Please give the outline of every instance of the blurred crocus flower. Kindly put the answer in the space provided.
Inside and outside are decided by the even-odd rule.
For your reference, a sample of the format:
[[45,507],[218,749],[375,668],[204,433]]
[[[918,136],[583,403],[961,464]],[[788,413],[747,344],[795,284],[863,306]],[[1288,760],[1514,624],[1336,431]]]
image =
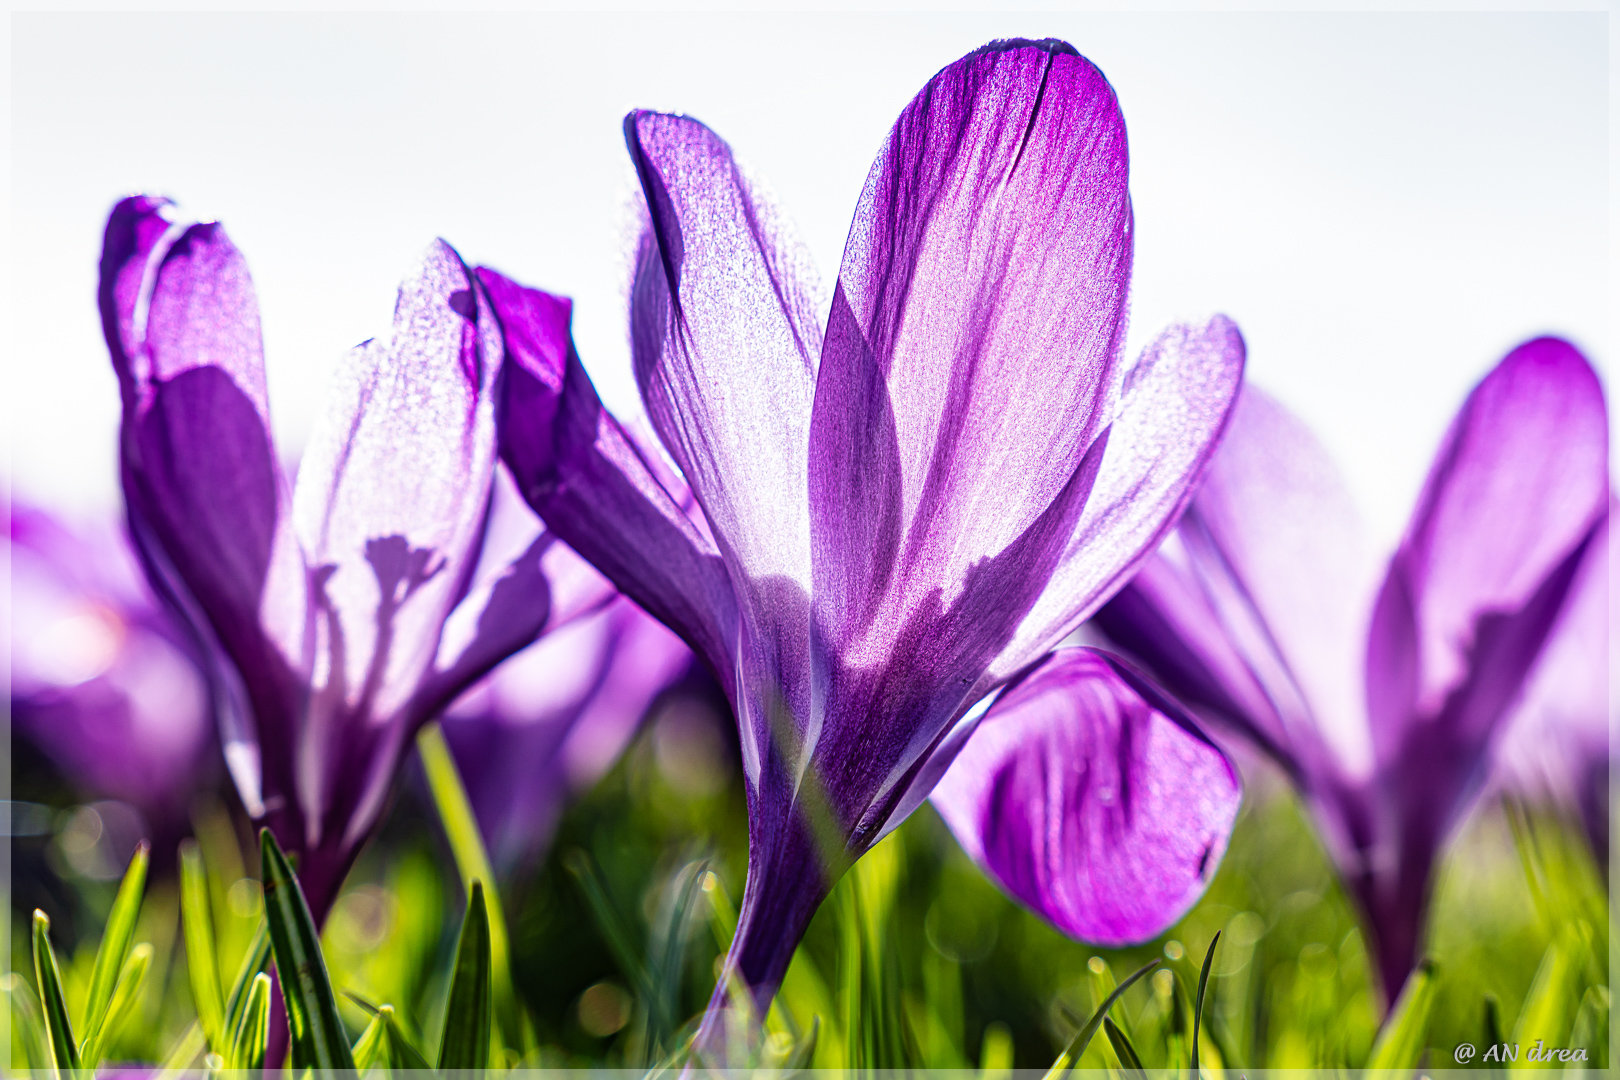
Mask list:
[[[589,564],[559,545],[547,569],[555,593],[579,597],[599,590],[611,598],[603,606],[550,633],[513,656],[465,693],[445,712],[442,725],[488,847],[499,868],[511,870],[544,854],[565,805],[611,769],[657,699],[691,671],[694,657],[680,639],[625,598],[615,596]],[[487,545],[501,532],[533,531],[538,523],[504,480],[497,482]]]
[[1472,392],[1444,438],[1403,539],[1385,567],[1374,559],[1352,502],[1324,451],[1303,425],[1261,392],[1246,387],[1220,451],[1173,537],[1100,616],[1106,633],[1141,659],[1164,685],[1210,720],[1267,752],[1289,772],[1311,805],[1345,882],[1365,913],[1370,949],[1391,1001],[1414,966],[1433,863],[1483,781],[1491,748],[1546,640],[1603,515],[1608,497],[1606,413],[1601,388],[1586,359],[1565,342],[1541,338],[1512,351]]
[[272,444],[256,300],[245,263],[218,224],[186,222],[166,201],[136,196],[116,206],[106,228],[100,295],[105,333],[122,389],[121,467],[131,532],[151,582],[197,633],[221,713],[224,757],[246,807],[301,858],[300,877],[319,918],[381,810],[402,753],[418,726],[558,617],[542,563],[554,546],[546,535],[482,580],[474,580],[495,459],[494,392],[503,357],[500,333],[483,289],[447,244],[435,242],[400,289],[392,334],[348,353],[290,491]]
[[[744,979],[759,1004],[770,1000],[811,917],[841,871],[926,799],[973,729],[973,706],[1035,665],[1117,588],[1172,524],[1224,423],[1242,371],[1243,341],[1227,319],[1169,330],[1132,365],[1121,360],[1133,239],[1124,124],[1113,92],[1099,71],[1063,42],[1006,41],[986,47],[943,69],[906,108],[879,154],[858,204],[827,323],[812,265],[777,211],[713,132],[690,118],[636,111],[624,126],[649,213],[631,289],[631,336],[635,373],[652,424],[702,510],[689,513],[659,479],[656,453],[643,453],[601,406],[569,340],[567,303],[480,270],[504,326],[510,359],[501,450],[522,492],[547,523],[642,606],[684,637],[715,671],[739,720],[750,816],[750,866],[726,974]],[[1195,829],[1213,847],[1224,834],[1218,813]]]
[[5,552],[10,566],[10,614],[6,651],[10,658],[10,701],[15,735],[39,749],[84,798],[123,801],[141,814],[148,837],[166,840],[182,835],[193,798],[216,778],[213,719],[203,679],[186,633],[152,598],[122,532],[110,523],[72,524],[39,508],[17,503],[10,510]]
[[1613,575],[1620,551],[1620,536],[1613,527],[1617,500],[1612,494],[1599,536],[1589,545],[1558,623],[1526,685],[1523,697],[1495,755],[1498,784],[1531,798],[1550,800],[1571,812],[1584,828],[1600,862],[1606,866],[1609,852],[1610,782],[1616,734],[1620,727],[1609,685],[1610,674],[1620,669],[1620,640],[1610,634],[1609,615],[1616,582]]

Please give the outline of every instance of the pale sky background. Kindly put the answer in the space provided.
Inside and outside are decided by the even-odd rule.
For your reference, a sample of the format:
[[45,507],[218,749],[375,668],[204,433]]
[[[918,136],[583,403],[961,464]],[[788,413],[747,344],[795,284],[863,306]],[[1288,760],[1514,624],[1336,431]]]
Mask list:
[[636,412],[623,324],[626,207],[635,188],[619,129],[624,111],[639,106],[691,113],[716,129],[775,191],[832,280],[856,197],[874,152],[900,109],[934,71],[992,37],[1063,36],[1099,66],[1117,89],[1128,123],[1137,232],[1131,352],[1169,319],[1223,311],[1238,320],[1250,345],[1250,376],[1303,414],[1334,451],[1376,528],[1394,539],[1445,427],[1471,385],[1515,343],[1547,331],[1571,337],[1609,379],[1612,349],[1608,173],[1609,32],[1603,12],[1575,14],[505,15],[16,15],[12,30],[12,348],[6,364],[14,493],[82,512],[116,505],[117,391],[95,313],[96,264],[105,211],[124,192],[170,193],[194,214],[218,217],[247,257],[260,293],[274,421],[284,456],[297,453],[322,402],[329,369],[348,346],[387,330],[397,279],[434,235],[528,283],[575,297],[579,349],[610,407]]

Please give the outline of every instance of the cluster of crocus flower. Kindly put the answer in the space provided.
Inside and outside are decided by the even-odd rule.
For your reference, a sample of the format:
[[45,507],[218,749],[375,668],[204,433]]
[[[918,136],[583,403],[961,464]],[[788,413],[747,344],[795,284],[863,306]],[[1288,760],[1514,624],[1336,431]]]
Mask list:
[[[256,305],[244,262],[217,225],[185,222],[162,200],[126,199],[107,224],[100,306],[125,405],[120,454],[130,529],[149,581],[196,637],[228,767],[247,809],[301,856],[300,877],[319,914],[377,819],[413,730],[443,713],[464,768],[497,778],[474,786],[494,848],[515,861],[550,831],[558,794],[610,761],[655,696],[697,658],[718,680],[738,723],[749,818],[749,863],[737,930],[716,989],[710,1034],[736,981],[766,1006],[814,912],[845,869],[930,798],[976,863],[1015,897],[1071,935],[1111,945],[1159,934],[1199,897],[1218,865],[1241,798],[1237,771],[1197,723],[1240,735],[1281,760],[1312,803],[1368,919],[1388,988],[1410,969],[1429,864],[1482,778],[1490,746],[1558,620],[1582,621],[1565,601],[1607,509],[1606,418],[1591,370],[1567,345],[1541,340],[1516,352],[1473,394],[1446,441],[1407,535],[1378,586],[1324,458],[1304,428],[1242,380],[1245,343],[1227,318],[1169,328],[1133,360],[1123,354],[1134,235],[1124,118],[1104,76],[1064,42],[997,41],[945,67],[905,106],[868,173],[830,298],[781,213],[714,132],[688,117],[634,111],[624,129],[645,207],[629,295],[633,371],[659,445],[640,439],[604,409],[573,347],[569,301],[465,264],[439,241],[402,286],[391,337],[359,346],[340,367],[329,409],[289,486],[270,435]],[[1160,682],[1104,651],[1064,643],[1114,595],[1104,625]],[[499,461],[536,515],[499,543]],[[523,684],[544,692],[515,723],[501,702]]]
[[[1600,609],[1607,606],[1601,581],[1609,500],[1607,418],[1601,387],[1585,358],[1564,341],[1540,338],[1515,349],[1473,390],[1447,433],[1399,545],[1383,566],[1373,558],[1354,507],[1325,452],[1301,423],[1253,386],[1246,388],[1225,441],[1175,535],[1102,613],[1101,626],[1210,723],[1267,753],[1287,771],[1313,808],[1323,838],[1363,913],[1370,947],[1387,996],[1393,999],[1415,964],[1434,860],[1490,773],[1492,751],[1560,618],[1598,619],[1565,602],[1584,564]],[[1582,724],[1602,726],[1602,667],[1583,657],[1573,684],[1550,672],[1549,695],[1584,694]]]
[[362,343],[340,365],[327,412],[310,441],[290,491],[271,439],[256,303],[245,262],[217,224],[187,222],[165,201],[137,196],[117,205],[106,228],[100,300],[106,336],[123,393],[121,468],[131,535],[149,580],[194,635],[218,714],[224,758],[243,805],[300,857],[300,877],[313,911],[321,919],[382,808],[412,734],[509,655],[612,600],[612,590],[548,534],[538,532],[513,551],[486,558],[487,518],[496,469],[495,400],[505,348],[482,286],[448,245],[436,241],[401,287],[391,337]]

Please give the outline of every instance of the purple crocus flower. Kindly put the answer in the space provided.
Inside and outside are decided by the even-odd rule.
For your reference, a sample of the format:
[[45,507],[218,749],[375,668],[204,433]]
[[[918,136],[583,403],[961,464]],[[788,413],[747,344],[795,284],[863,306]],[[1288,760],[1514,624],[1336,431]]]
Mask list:
[[1481,785],[1492,743],[1540,652],[1606,508],[1607,424],[1601,387],[1584,357],[1563,341],[1541,338],[1512,351],[1473,391],[1446,435],[1401,543],[1383,571],[1369,555],[1354,508],[1323,449],[1301,423],[1253,387],[1245,390],[1224,443],[1173,537],[1099,617],[1105,632],[1146,662],[1155,676],[1209,720],[1269,753],[1290,773],[1312,807],[1330,851],[1366,917],[1369,947],[1391,1001],[1414,965],[1431,872],[1436,856]]
[[524,495],[551,527],[711,665],[739,720],[750,820],[749,871],[727,969],[768,1003],[809,920],[841,871],[926,799],[971,732],[973,705],[1041,660],[1123,582],[1173,522],[1224,423],[1242,371],[1243,341],[1227,319],[1168,330],[1132,365],[1121,358],[1133,240],[1124,126],[1114,94],[1100,72],[1061,41],[994,43],[943,69],[904,110],[878,156],[859,201],[826,324],[812,265],[777,211],[713,132],[690,118],[636,111],[624,127],[649,210],[630,293],[633,368],[653,425],[702,509],[690,514],[660,480],[658,454],[644,452],[602,408],[569,340],[567,303],[480,270],[505,331],[511,366],[503,404],[502,451]]
[[474,580],[496,454],[494,392],[503,357],[499,328],[481,286],[448,245],[436,241],[401,287],[391,336],[357,346],[340,365],[329,406],[305,452],[294,490],[288,490],[271,438],[256,300],[245,263],[218,224],[186,222],[163,200],[136,196],[113,209],[105,235],[100,296],[105,333],[122,389],[121,469],[131,533],[151,582],[196,633],[221,710],[224,757],[247,810],[301,856],[300,874],[317,918],[327,909],[358,847],[380,814],[396,767],[416,728],[499,662],[559,619],[541,562],[552,542],[543,536],[496,574]]
[[1599,536],[1589,544],[1559,620],[1525,686],[1524,695],[1497,751],[1497,783],[1534,798],[1547,798],[1573,812],[1585,830],[1599,860],[1606,865],[1609,851],[1610,777],[1618,722],[1609,690],[1609,673],[1620,669],[1619,640],[1610,634],[1609,613],[1616,584],[1612,569],[1620,562],[1620,536],[1612,526],[1618,500],[1612,493]]
[[149,838],[182,836],[193,797],[212,783],[213,725],[204,681],[185,633],[153,599],[122,533],[111,525],[78,526],[37,507],[15,504],[10,509],[5,549],[10,568],[10,621],[6,651],[10,658],[10,701],[16,734],[40,749],[85,798],[121,800],[141,814]]

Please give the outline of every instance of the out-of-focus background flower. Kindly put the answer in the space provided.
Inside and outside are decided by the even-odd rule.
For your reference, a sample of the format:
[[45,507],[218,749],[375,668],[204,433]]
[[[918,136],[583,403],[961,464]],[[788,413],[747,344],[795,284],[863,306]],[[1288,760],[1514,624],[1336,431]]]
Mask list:
[[[195,830],[216,881],[220,956],[233,968],[257,917],[252,850],[220,773],[187,641],[162,619],[117,540],[117,395],[93,301],[104,212],[130,190],[165,191],[227,221],[251,263],[263,311],[272,416],[288,451],[302,447],[342,351],[385,325],[398,272],[436,234],[470,258],[573,297],[580,352],[610,408],[636,416],[623,317],[635,180],[621,141],[620,117],[635,105],[690,112],[721,132],[776,191],[830,280],[870,158],[900,107],[936,69],[989,38],[1063,36],[1105,71],[1129,125],[1136,242],[1130,356],[1170,318],[1220,309],[1238,320],[1250,347],[1249,374],[1320,434],[1380,537],[1394,543],[1446,424],[1470,387],[1514,344],[1545,331],[1569,337],[1606,376],[1611,364],[1607,22],[1589,14],[527,15],[14,15],[11,33],[11,346],[1,380],[13,496],[74,524],[12,515],[12,971],[29,971],[24,915],[50,906],[71,994],[81,994],[115,876],[141,832],[161,845],[140,938],[158,944],[151,991],[117,1051],[122,1058],[160,1060],[190,1018],[183,961],[176,959],[173,841]],[[1067,941],[988,884],[927,807],[866,859],[813,924],[781,998],[794,1024],[820,1014],[825,1055],[864,1037],[899,1040],[931,1064],[1045,1063],[1123,973],[1156,954],[1188,982],[1212,933],[1223,930],[1209,1021],[1227,1060],[1258,1066],[1364,1061],[1380,1015],[1355,917],[1295,796],[1266,765],[1242,758],[1249,787],[1229,853],[1208,895],[1170,932],[1140,949],[1100,950]],[[734,728],[712,687],[680,682],[579,755],[568,805],[520,805],[478,785],[479,735],[447,724],[499,863],[518,982],[549,1062],[635,1063],[644,1044],[640,991],[578,883],[584,855],[639,949],[657,940],[683,882],[701,882],[693,948],[667,990],[683,1018],[703,1006],[742,881],[745,821]],[[1508,1029],[1530,1013],[1559,1018],[1546,1040],[1597,1039],[1607,1025],[1605,900],[1579,827],[1549,804],[1504,812],[1492,794],[1444,856],[1429,931],[1441,973],[1429,1045],[1481,1042],[1481,1001],[1493,996]],[[326,925],[328,957],[340,986],[396,1003],[430,1032],[462,896],[422,786],[405,784]],[[114,769],[50,709],[71,706],[138,733],[156,708],[174,752],[120,755]],[[1186,1015],[1171,986],[1159,979],[1132,991],[1125,1023],[1138,1047],[1164,1047]],[[461,706],[468,724],[523,687],[522,665]],[[179,791],[165,787],[163,768],[193,753],[208,764]],[[1084,1064],[1115,1064],[1101,1045]]]

